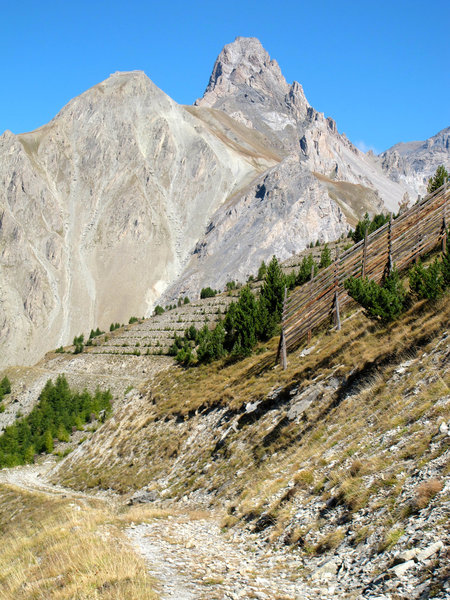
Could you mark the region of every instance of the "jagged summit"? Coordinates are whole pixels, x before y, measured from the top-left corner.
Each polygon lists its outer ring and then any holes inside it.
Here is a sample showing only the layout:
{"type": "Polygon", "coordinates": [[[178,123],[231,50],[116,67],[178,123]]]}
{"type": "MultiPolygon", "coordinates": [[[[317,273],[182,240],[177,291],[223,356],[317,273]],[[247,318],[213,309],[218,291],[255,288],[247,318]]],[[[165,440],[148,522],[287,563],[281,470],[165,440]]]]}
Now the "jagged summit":
{"type": "Polygon", "coordinates": [[[291,149],[297,142],[297,127],[306,117],[309,106],[300,84],[295,81],[290,86],[286,81],[276,60],[272,59],[257,38],[236,37],[235,41],[225,46],[216,60],[208,85],[202,98],[194,102],[197,106],[214,108],[224,111],[235,119],[244,124],[274,138],[279,149],[291,149]]]}
{"type": "Polygon", "coordinates": [[[378,156],[383,168],[390,178],[396,181],[403,181],[419,187],[425,188],[427,181],[434,173],[437,167],[442,164],[448,168],[449,164],[450,140],[450,127],[446,127],[433,136],[423,141],[401,142],[396,144],[378,156]]]}
{"type": "Polygon", "coordinates": [[[196,103],[205,106],[213,106],[222,96],[236,94],[243,85],[264,92],[276,91],[277,94],[281,92],[287,93],[289,89],[288,85],[277,62],[271,59],[269,55],[257,38],[251,38],[237,37],[234,42],[226,45],[217,58],[207,87],[203,98],[196,103]]]}

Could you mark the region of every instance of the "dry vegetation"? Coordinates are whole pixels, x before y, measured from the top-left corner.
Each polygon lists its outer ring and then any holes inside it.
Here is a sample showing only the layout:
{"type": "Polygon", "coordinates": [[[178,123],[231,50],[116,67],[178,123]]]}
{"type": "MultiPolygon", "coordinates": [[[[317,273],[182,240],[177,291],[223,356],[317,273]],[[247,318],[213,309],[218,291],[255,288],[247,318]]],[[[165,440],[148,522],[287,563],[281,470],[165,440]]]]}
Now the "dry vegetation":
{"type": "Polygon", "coordinates": [[[0,547],[0,597],[5,600],[34,599],[51,598],[57,600],[86,600],[90,599],[115,600],[150,600],[159,597],[153,590],[155,584],[147,574],[143,560],[134,554],[119,527],[121,520],[113,517],[103,502],[76,500],[29,492],[2,485],[0,489],[0,528],[2,543],[0,547]]]}
{"type": "MultiPolygon", "coordinates": [[[[450,419],[449,404],[438,400],[448,395],[450,382],[444,365],[434,364],[432,350],[450,321],[448,296],[433,304],[418,302],[398,321],[388,326],[377,325],[367,320],[360,311],[353,312],[343,323],[342,331],[317,331],[311,342],[312,351],[305,355],[303,346],[290,355],[288,370],[273,367],[277,340],[273,340],[261,353],[234,364],[220,362],[190,370],[177,368],[158,376],[151,391],[125,408],[94,436],[94,443],[62,465],[59,479],[69,485],[82,488],[111,486],[123,493],[147,485],[176,500],[194,491],[196,499],[206,498],[209,504],[220,506],[229,502],[222,526],[230,527],[241,521],[254,523],[256,530],[269,528],[271,541],[283,540],[302,546],[307,552],[321,552],[340,540],[338,533],[322,536],[323,524],[320,518],[304,523],[293,520],[293,516],[302,506],[306,511],[312,502],[331,502],[349,515],[368,509],[375,512],[380,503],[388,509],[373,529],[389,531],[435,496],[436,484],[427,484],[422,491],[418,488],[416,504],[405,509],[402,493],[409,471],[440,456],[448,447],[447,440],[433,446],[437,422],[450,419]],[[299,393],[331,378],[340,378],[344,385],[335,393],[325,394],[316,400],[299,421],[286,419],[286,409],[292,390],[299,393]],[[255,417],[244,420],[246,403],[260,400],[265,408],[255,417]],[[405,378],[396,377],[397,366],[408,359],[412,361],[405,378]],[[228,425],[217,425],[221,415],[236,427],[228,433],[224,442],[219,441],[228,425]],[[274,401],[267,399],[275,389],[274,401]]],[[[370,536],[372,529],[355,532],[355,543],[370,536]]]]}

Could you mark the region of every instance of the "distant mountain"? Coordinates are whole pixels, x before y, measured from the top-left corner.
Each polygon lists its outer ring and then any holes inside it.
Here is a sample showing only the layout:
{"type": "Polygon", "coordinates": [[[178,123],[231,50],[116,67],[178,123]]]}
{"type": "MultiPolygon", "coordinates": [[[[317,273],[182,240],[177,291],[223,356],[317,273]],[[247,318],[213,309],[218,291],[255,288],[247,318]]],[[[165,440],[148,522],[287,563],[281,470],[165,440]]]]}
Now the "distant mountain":
{"type": "Polygon", "coordinates": [[[426,194],[426,186],[429,178],[433,175],[439,165],[450,166],[450,126],[424,141],[402,142],[393,146],[379,156],[382,168],[392,180],[414,186],[418,193],[422,195],[426,194]]]}
{"type": "Polygon", "coordinates": [[[192,106],[179,106],[159,89],[141,72],[117,73],[70,102],[51,122],[35,131],[15,136],[7,131],[0,138],[0,365],[33,363],[47,350],[69,342],[74,335],[151,312],[155,303],[198,293],[202,286],[222,287],[229,279],[244,280],[274,254],[283,260],[317,239],[328,241],[345,234],[365,211],[395,210],[406,191],[414,198],[436,161],[448,156],[448,140],[431,144],[428,150],[419,146],[394,148],[378,157],[360,152],[338,129],[334,121],[310,107],[298,82],[287,84],[278,65],[255,38],[239,38],[225,47],[217,59],[204,96],[192,106]]]}

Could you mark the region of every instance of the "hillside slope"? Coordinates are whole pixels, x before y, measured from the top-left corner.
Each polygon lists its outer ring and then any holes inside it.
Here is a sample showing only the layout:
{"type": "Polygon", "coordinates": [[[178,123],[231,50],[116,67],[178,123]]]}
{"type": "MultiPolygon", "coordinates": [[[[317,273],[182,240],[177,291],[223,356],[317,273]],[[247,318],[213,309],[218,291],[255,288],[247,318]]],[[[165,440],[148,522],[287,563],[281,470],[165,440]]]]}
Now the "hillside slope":
{"type": "Polygon", "coordinates": [[[52,479],[82,490],[99,486],[138,496],[165,506],[204,507],[222,511],[222,525],[236,536],[251,535],[262,548],[273,547],[294,553],[299,576],[320,594],[325,581],[339,597],[373,597],[394,592],[401,598],[419,598],[422,592],[444,599],[449,537],[445,526],[450,506],[448,476],[450,397],[448,326],[450,311],[448,297],[433,305],[418,302],[397,323],[384,327],[369,323],[359,310],[346,317],[341,332],[317,333],[309,347],[302,347],[290,355],[287,372],[274,367],[275,340],[257,356],[231,365],[217,363],[188,371],[178,369],[156,376],[148,389],[127,397],[127,403],[86,442],[57,465],[52,479]]]}

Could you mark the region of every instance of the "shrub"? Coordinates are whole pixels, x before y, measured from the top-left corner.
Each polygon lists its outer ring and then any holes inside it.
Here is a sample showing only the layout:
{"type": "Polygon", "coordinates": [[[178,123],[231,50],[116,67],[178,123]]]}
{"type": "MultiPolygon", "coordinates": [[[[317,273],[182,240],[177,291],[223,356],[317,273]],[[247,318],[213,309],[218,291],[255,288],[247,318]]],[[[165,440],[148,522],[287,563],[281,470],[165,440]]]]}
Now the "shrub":
{"type": "Polygon", "coordinates": [[[389,221],[389,215],[385,215],[381,213],[376,215],[371,220],[370,218],[367,212],[366,212],[362,220],[359,221],[355,227],[355,231],[350,234],[350,236],[353,240],[356,243],[364,239],[366,230],[368,235],[375,231],[389,221]]]}
{"type": "Polygon", "coordinates": [[[189,297],[184,297],[183,303],[185,304],[185,305],[190,303],[190,301],[189,297]]]}
{"type": "Polygon", "coordinates": [[[164,313],[165,311],[163,307],[159,305],[157,305],[154,309],[154,314],[156,315],[160,315],[164,313]]]}
{"type": "Polygon", "coordinates": [[[128,324],[133,324],[139,321],[139,319],[137,317],[133,316],[131,316],[129,320],[128,324]]]}
{"type": "Polygon", "coordinates": [[[118,329],[119,327],[120,329],[120,324],[118,323],[111,323],[110,328],[109,327],[110,332],[114,332],[113,331],[118,329]]]}
{"type": "Polygon", "coordinates": [[[435,496],[442,490],[443,486],[442,481],[436,478],[432,478],[424,482],[417,487],[414,502],[416,508],[420,510],[426,507],[429,503],[431,499],[435,496]]]}
{"type": "Polygon", "coordinates": [[[200,298],[203,299],[209,298],[211,297],[215,297],[217,293],[217,291],[212,289],[211,287],[205,287],[207,288],[202,288],[200,295],[200,298]]]}
{"type": "Polygon", "coordinates": [[[187,346],[180,349],[177,354],[176,357],[177,362],[182,365],[187,367],[191,365],[193,363],[194,359],[194,358],[191,347],[187,346]]]}
{"type": "Polygon", "coordinates": [[[64,353],[64,349],[63,346],[58,347],[55,351],[55,353],[64,353]]]}
{"type": "Polygon", "coordinates": [[[316,274],[318,270],[318,268],[313,258],[312,253],[307,256],[303,257],[299,270],[296,277],[296,285],[302,285],[311,278],[311,273],[316,274]]]}
{"type": "Polygon", "coordinates": [[[4,376],[0,383],[0,401],[2,400],[5,395],[10,393],[11,391],[11,385],[9,380],[7,376],[4,376]]]}
{"type": "Polygon", "coordinates": [[[84,335],[82,334],[74,337],[73,342],[74,347],[75,345],[74,354],[82,353],[84,348],[84,343],[83,345],[84,339],[84,335]]]}
{"type": "Polygon", "coordinates": [[[445,287],[443,274],[441,268],[441,264],[436,257],[431,265],[426,268],[422,264],[420,260],[414,265],[411,268],[409,272],[409,282],[411,291],[420,299],[428,299],[433,300],[438,298],[443,292],[445,287]]]}
{"type": "Polygon", "coordinates": [[[90,336],[89,334],[89,339],[92,340],[92,339],[101,335],[105,333],[102,331],[97,327],[97,328],[95,331],[91,329],[90,336]]]}
{"type": "Polygon", "coordinates": [[[219,322],[214,330],[209,330],[206,325],[201,331],[199,337],[199,345],[197,349],[197,358],[200,363],[209,363],[224,356],[226,352],[224,347],[225,337],[225,328],[223,323],[219,322]]]}
{"type": "Polygon", "coordinates": [[[385,280],[384,285],[380,285],[366,278],[349,278],[344,285],[350,296],[365,308],[369,317],[384,322],[389,322],[397,319],[405,307],[406,301],[406,292],[400,280],[397,269],[393,269],[389,276],[385,280]]]}
{"type": "Polygon", "coordinates": [[[263,260],[258,270],[257,278],[258,280],[262,280],[265,276],[267,272],[267,267],[264,261],[263,260]]]}
{"type": "Polygon", "coordinates": [[[236,289],[236,285],[235,281],[230,281],[226,283],[226,290],[229,291],[236,289]]]}

